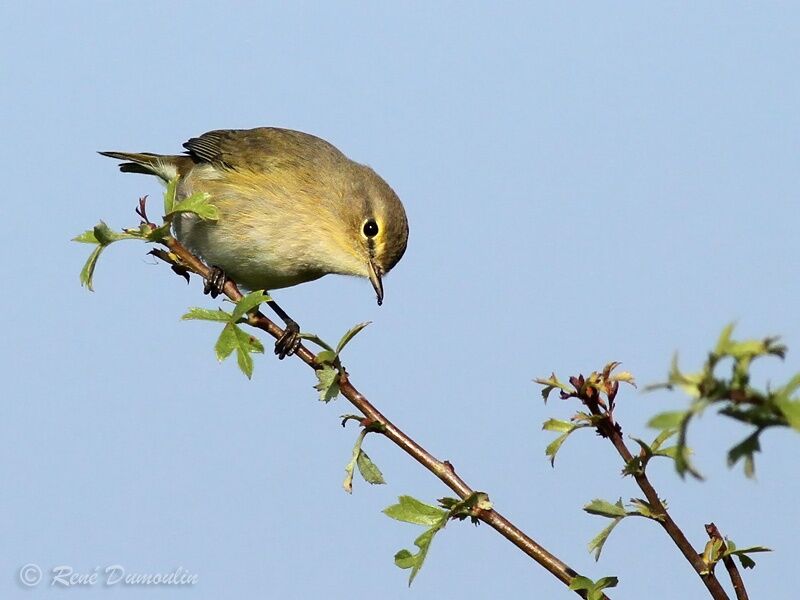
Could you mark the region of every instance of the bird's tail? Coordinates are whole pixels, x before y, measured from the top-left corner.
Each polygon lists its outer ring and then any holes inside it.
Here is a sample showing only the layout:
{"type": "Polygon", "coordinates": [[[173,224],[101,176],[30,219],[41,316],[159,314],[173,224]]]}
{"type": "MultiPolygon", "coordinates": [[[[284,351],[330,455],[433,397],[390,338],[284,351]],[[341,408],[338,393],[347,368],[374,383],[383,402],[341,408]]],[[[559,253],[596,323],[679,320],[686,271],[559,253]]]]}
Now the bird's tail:
{"type": "Polygon", "coordinates": [[[145,174],[157,176],[164,181],[168,182],[178,176],[186,173],[194,164],[189,156],[169,156],[150,153],[134,153],[111,151],[100,151],[101,155],[125,161],[119,165],[120,171],[124,172],[145,174]]]}

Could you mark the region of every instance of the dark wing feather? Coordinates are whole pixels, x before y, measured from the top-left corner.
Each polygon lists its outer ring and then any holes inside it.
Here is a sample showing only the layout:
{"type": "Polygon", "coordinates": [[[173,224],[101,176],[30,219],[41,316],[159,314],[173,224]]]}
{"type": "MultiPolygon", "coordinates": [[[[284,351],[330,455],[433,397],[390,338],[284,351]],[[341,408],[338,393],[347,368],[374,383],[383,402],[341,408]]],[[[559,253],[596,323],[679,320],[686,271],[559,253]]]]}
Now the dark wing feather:
{"type": "Polygon", "coordinates": [[[205,133],[198,137],[192,138],[182,145],[194,159],[199,162],[220,163],[224,163],[222,149],[225,144],[224,140],[225,134],[229,134],[231,130],[218,130],[205,133]]]}

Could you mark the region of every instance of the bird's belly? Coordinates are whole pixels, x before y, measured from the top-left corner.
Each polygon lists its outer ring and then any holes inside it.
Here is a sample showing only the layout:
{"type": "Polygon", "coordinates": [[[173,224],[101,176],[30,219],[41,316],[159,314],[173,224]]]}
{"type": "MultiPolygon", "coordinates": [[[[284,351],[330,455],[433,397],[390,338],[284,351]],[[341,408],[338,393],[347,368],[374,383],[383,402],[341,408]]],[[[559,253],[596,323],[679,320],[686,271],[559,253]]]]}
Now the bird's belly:
{"type": "Polygon", "coordinates": [[[200,221],[193,215],[182,215],[175,223],[176,236],[178,240],[200,256],[207,264],[220,268],[239,285],[251,290],[263,289],[268,290],[288,287],[315,280],[325,275],[302,251],[288,240],[277,237],[268,240],[263,236],[242,235],[238,226],[233,234],[222,217],[219,222],[200,221]]]}

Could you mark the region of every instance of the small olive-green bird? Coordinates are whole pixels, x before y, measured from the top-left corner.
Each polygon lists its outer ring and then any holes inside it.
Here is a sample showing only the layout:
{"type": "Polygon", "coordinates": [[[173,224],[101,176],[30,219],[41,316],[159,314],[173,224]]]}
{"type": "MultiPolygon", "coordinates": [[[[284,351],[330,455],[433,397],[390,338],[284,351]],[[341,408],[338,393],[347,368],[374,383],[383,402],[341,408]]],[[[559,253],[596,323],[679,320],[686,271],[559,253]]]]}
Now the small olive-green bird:
{"type": "Polygon", "coordinates": [[[249,290],[285,288],[333,274],[362,276],[370,279],[380,305],[384,296],[382,279],[397,263],[405,253],[409,228],[403,204],[389,185],[372,169],[349,159],[333,145],[308,133],[266,127],[247,130],[219,130],[208,132],[183,144],[186,155],[161,155],[149,153],[100,152],[106,156],[126,161],[120,165],[121,171],[154,175],[166,183],[178,176],[177,200],[205,191],[220,213],[217,221],[205,221],[192,214],[181,215],[174,223],[176,238],[210,264],[249,290]]]}
{"type": "Polygon", "coordinates": [[[313,135],[291,130],[265,127],[247,130],[220,130],[208,132],[183,144],[186,155],[161,155],[148,153],[100,152],[106,156],[127,161],[120,165],[121,171],[155,175],[166,183],[179,175],[178,200],[197,192],[206,192],[220,213],[218,221],[203,221],[192,215],[184,215],[175,223],[176,237],[211,265],[221,268],[232,279],[250,290],[283,288],[318,279],[328,273],[369,277],[381,304],[383,297],[382,279],[402,257],[407,246],[408,224],[404,207],[392,188],[372,169],[351,160],[331,144],[313,135]]]}

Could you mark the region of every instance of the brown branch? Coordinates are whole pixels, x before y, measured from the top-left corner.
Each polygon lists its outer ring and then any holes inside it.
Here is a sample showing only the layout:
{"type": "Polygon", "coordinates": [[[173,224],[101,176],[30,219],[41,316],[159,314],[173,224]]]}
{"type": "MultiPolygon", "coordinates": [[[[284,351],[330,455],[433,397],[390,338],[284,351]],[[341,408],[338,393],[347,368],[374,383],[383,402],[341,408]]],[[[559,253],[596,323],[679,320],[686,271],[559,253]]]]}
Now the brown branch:
{"type": "MultiPolygon", "coordinates": [[[[728,596],[713,572],[708,569],[701,556],[693,547],[680,528],[669,514],[655,489],[642,469],[632,474],[635,481],[644,494],[653,511],[662,516],[657,522],[661,525],[696,572],[707,588],[712,598],[716,600],[729,600],[728,596]]],[[[594,415],[601,417],[597,428],[603,436],[609,439],[627,465],[633,460],[633,456],[625,444],[620,427],[613,421],[613,399],[616,389],[610,400],[610,409],[602,409],[595,394],[591,396],[584,395],[578,396],[594,415]]]]}
{"type": "MultiPolygon", "coordinates": [[[[737,600],[750,600],[742,579],[734,560],[732,556],[724,556],[722,560],[727,570],[735,592],[737,600]]],[[[706,532],[711,540],[718,540],[722,543],[720,548],[722,553],[727,552],[727,545],[714,522],[705,525],[706,532]]]]}
{"type": "MultiPolygon", "coordinates": [[[[346,372],[342,369],[339,385],[341,394],[369,420],[380,425],[379,432],[431,472],[463,500],[474,493],[473,489],[459,477],[449,462],[438,460],[377,410],[351,382],[346,372]]],[[[542,547],[496,510],[491,509],[478,511],[478,518],[493,528],[563,583],[569,585],[578,573],[542,547]]],[[[166,237],[164,242],[181,267],[193,272],[206,279],[211,275],[211,269],[172,237],[166,237]]],[[[262,330],[277,339],[283,334],[283,330],[259,311],[250,316],[249,324],[262,330]]],[[[316,361],[314,353],[301,345],[295,355],[299,359],[315,370],[322,367],[316,361]]],[[[238,302],[243,296],[233,281],[227,280],[222,292],[232,301],[238,302]]],[[[163,252],[156,255],[175,264],[174,260],[163,252]]],[[[585,597],[585,591],[577,591],[580,596],[585,597]]]]}

